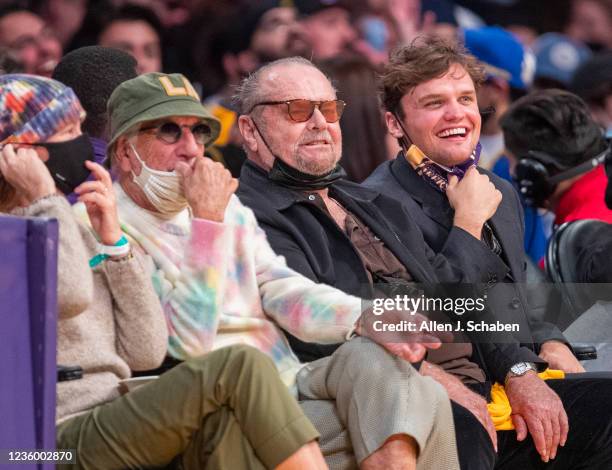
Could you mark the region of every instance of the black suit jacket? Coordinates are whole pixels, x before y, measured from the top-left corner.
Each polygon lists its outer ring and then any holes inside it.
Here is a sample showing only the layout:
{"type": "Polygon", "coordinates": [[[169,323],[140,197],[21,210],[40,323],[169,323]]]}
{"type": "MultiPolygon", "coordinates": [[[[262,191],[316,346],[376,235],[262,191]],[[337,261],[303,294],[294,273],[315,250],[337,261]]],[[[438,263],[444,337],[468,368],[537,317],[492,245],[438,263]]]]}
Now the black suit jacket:
{"type": "MultiPolygon", "coordinates": [[[[281,186],[269,180],[264,172],[251,162],[246,162],[242,169],[238,194],[241,201],[253,210],[274,251],[285,257],[290,267],[315,281],[327,284],[354,295],[369,297],[371,292],[366,269],[348,237],[326,213],[304,194],[281,186]]],[[[486,282],[504,265],[484,244],[459,228],[455,231],[456,243],[468,247],[470,253],[480,257],[485,266],[473,264],[478,269],[470,271],[470,266],[462,270],[448,260],[443,250],[437,256],[424,241],[422,234],[402,203],[381,193],[341,179],[329,187],[330,195],[365,223],[385,244],[408,270],[416,282],[428,284],[466,282],[475,278],[480,282],[486,282]]],[[[486,343],[475,348],[478,357],[473,357],[491,378],[502,382],[510,366],[525,359],[517,359],[516,355],[508,356],[504,347],[486,343]]],[[[302,343],[290,337],[291,345],[303,361],[332,352],[323,347],[302,343]]],[[[538,361],[530,355],[529,360],[538,361]]]]}
{"type": "MultiPolygon", "coordinates": [[[[489,280],[488,303],[494,315],[502,321],[520,321],[522,330],[529,331],[529,336],[521,335],[521,342],[534,351],[538,352],[540,344],[547,340],[557,340],[567,342],[559,329],[552,324],[538,320],[532,313],[533,307],[528,303],[525,287],[527,267],[523,241],[524,233],[524,221],[522,208],[518,195],[515,190],[508,182],[485,170],[478,169],[487,175],[502,194],[502,201],[496,212],[489,222],[502,247],[505,269],[497,273],[489,280]]],[[[448,257],[460,266],[467,262],[469,268],[468,272],[473,272],[475,264],[480,264],[481,260],[477,253],[469,253],[470,247],[458,244],[451,235],[457,228],[453,226],[454,213],[445,195],[431,186],[419,176],[400,153],[395,160],[386,162],[379,166],[363,184],[367,187],[400,199],[406,204],[410,200],[414,209],[411,215],[422,231],[426,242],[436,251],[444,251],[448,257]]],[[[476,277],[472,282],[479,282],[476,277]]],[[[483,264],[482,269],[488,269],[483,264]]]]}

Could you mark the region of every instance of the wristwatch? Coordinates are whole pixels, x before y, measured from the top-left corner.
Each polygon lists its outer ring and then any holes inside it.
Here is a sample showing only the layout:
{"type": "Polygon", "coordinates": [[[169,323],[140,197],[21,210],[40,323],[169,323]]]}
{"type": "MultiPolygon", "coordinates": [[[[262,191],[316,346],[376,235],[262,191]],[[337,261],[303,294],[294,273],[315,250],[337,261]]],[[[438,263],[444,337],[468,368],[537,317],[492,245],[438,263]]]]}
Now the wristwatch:
{"type": "Polygon", "coordinates": [[[517,377],[525,375],[530,370],[537,372],[537,368],[535,364],[530,362],[520,362],[511,366],[510,370],[507,374],[505,379],[505,383],[507,383],[509,379],[513,377],[517,377]]]}

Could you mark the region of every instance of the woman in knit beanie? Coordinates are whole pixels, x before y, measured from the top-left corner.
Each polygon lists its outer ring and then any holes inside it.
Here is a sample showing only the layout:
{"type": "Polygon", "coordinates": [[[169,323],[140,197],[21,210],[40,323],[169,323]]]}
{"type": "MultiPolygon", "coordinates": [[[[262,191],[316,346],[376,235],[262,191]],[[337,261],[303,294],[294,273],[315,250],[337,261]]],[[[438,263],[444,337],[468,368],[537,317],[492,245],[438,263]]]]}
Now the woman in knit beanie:
{"type": "Polygon", "coordinates": [[[16,74],[0,75],[0,202],[0,211],[8,211],[17,206],[23,206],[35,199],[55,192],[56,188],[67,194],[86,179],[91,170],[84,163],[92,158],[92,150],[85,136],[81,134],[80,124],[85,114],[74,92],[69,88],[56,81],[36,76],[16,74]]]}
{"type": "Polygon", "coordinates": [[[84,112],[74,92],[59,82],[37,76],[8,74],[0,77],[0,211],[19,216],[56,218],[59,226],[58,267],[57,277],[58,329],[57,360],[62,365],[83,367],[82,379],[59,382],[57,388],[57,416],[67,421],[77,411],[93,407],[118,395],[116,391],[119,379],[130,377],[130,369],[152,369],[159,366],[165,355],[167,347],[167,331],[162,311],[141,258],[132,255],[129,243],[121,231],[117,216],[114,193],[109,173],[101,166],[92,161],[93,151],[88,139],[80,130],[84,112]],[[80,223],[64,195],[74,190],[85,205],[89,221],[88,225],[80,223]],[[84,182],[91,171],[95,180],[84,182]]]}

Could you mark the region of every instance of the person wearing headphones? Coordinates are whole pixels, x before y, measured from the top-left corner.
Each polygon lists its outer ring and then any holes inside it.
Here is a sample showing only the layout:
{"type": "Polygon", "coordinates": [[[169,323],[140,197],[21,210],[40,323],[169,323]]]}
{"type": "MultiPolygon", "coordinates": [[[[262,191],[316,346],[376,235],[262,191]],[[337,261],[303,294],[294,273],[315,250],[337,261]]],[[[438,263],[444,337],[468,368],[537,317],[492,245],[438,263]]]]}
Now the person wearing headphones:
{"type": "MultiPolygon", "coordinates": [[[[497,432],[498,452],[494,468],[543,468],[545,461],[548,469],[576,468],[607,469],[611,460],[583,464],[581,444],[567,442],[562,458],[556,433],[546,431],[556,426],[554,419],[562,409],[567,414],[572,438],[594,435],[591,418],[597,416],[600,408],[590,416],[591,400],[601,397],[602,389],[584,394],[582,387],[594,380],[580,373],[554,383],[541,381],[532,369],[538,367],[534,361],[544,359],[550,368],[560,369],[567,373],[584,371],[573,355],[564,335],[553,325],[534,316],[534,304],[527,296],[526,285],[527,281],[520,200],[511,185],[484,169],[473,168],[479,156],[481,121],[476,90],[483,80],[484,70],[462,46],[431,38],[396,49],[381,76],[381,96],[388,130],[404,147],[395,159],[382,164],[363,184],[367,187],[411,205],[410,216],[420,228],[427,244],[436,252],[442,251],[461,260],[463,266],[476,266],[487,275],[487,306],[495,317],[502,319],[525,319],[528,327],[520,331],[530,335],[513,349],[521,359],[507,362],[505,382],[509,387],[508,397],[516,433],[497,432]],[[454,236],[462,227],[457,227],[454,210],[458,189],[471,178],[477,178],[496,189],[501,200],[487,214],[479,232],[469,228],[464,235],[473,237],[488,249],[487,257],[495,257],[501,268],[486,272],[485,256],[475,256],[469,245],[454,236]],[[572,382],[577,388],[571,392],[560,390],[572,382]],[[516,374],[523,365],[528,371],[520,375],[516,374]],[[586,406],[575,415],[580,402],[586,406]],[[585,429],[577,428],[584,418],[585,429]],[[533,359],[522,359],[530,354],[533,359]]],[[[486,196],[481,190],[469,198],[474,211],[484,208],[496,196],[486,196]]]]}
{"type": "Polygon", "coordinates": [[[507,151],[512,155],[516,163],[513,173],[521,193],[529,204],[554,211],[556,225],[575,220],[595,219],[612,224],[612,211],[605,205],[605,197],[607,180],[603,164],[610,151],[610,146],[600,126],[594,121],[584,101],[574,94],[561,90],[552,89],[535,92],[516,101],[501,119],[507,151]]]}

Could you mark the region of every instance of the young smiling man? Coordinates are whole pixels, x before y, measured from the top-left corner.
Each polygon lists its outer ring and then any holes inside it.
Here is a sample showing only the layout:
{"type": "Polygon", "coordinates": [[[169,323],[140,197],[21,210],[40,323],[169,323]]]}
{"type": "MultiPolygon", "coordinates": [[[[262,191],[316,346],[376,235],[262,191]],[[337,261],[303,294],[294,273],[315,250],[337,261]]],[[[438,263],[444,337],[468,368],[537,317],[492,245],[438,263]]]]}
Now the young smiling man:
{"type": "MultiPolygon", "coordinates": [[[[386,121],[390,133],[399,140],[404,148],[394,161],[384,163],[370,177],[364,185],[412,204],[415,209],[410,213],[423,232],[426,242],[436,251],[445,250],[468,267],[484,266],[485,259],[471,252],[471,248],[451,235],[459,229],[453,222],[457,186],[470,177],[489,180],[502,195],[501,203],[480,230],[466,230],[481,242],[498,261],[497,269],[489,272],[487,303],[495,317],[506,322],[522,322],[521,345],[507,344],[507,354],[517,362],[504,363],[506,390],[512,410],[512,419],[517,432],[498,431],[499,450],[497,466],[511,465],[515,468],[538,468],[537,454],[554,469],[576,468],[582,450],[589,446],[597,451],[589,454],[593,462],[584,468],[604,468],[610,457],[609,452],[592,441],[579,443],[575,440],[610,430],[608,425],[599,431],[595,431],[597,410],[582,397],[589,386],[610,387],[609,380],[573,379],[544,382],[536,374],[544,359],[553,368],[573,372],[584,371],[569,349],[561,332],[552,325],[532,321],[521,282],[525,282],[522,215],[517,194],[510,185],[487,172],[476,169],[481,122],[476,99],[476,88],[484,78],[481,66],[462,47],[435,39],[427,39],[395,51],[382,76],[382,100],[386,109],[386,121]],[[567,438],[567,419],[571,432],[567,438]]],[[[483,196],[472,199],[473,210],[487,202],[483,196]]]]}

